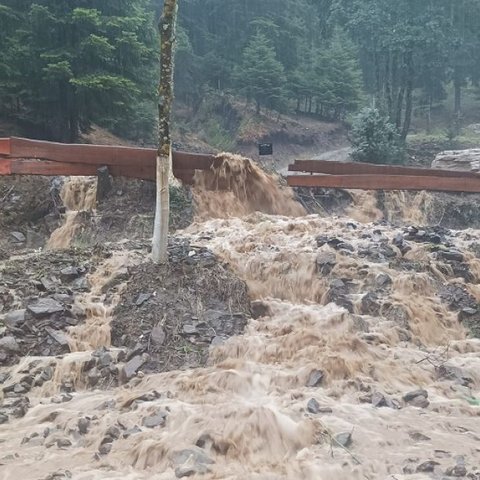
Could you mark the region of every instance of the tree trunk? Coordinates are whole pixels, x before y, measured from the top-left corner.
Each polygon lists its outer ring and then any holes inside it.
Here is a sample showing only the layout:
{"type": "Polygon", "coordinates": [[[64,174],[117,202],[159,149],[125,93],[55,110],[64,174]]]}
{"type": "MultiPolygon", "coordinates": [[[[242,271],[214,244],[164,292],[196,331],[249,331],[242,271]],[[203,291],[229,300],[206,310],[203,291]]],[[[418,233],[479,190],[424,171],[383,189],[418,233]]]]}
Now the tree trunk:
{"type": "Polygon", "coordinates": [[[406,140],[408,133],[410,129],[412,113],[413,109],[413,99],[414,77],[415,73],[414,68],[413,57],[413,53],[409,52],[406,57],[407,76],[406,95],[405,117],[402,132],[402,139],[406,140]]]}
{"type": "Polygon", "coordinates": [[[157,167],[156,179],[157,183],[157,194],[152,254],[153,262],[158,263],[166,263],[168,259],[168,237],[170,204],[169,191],[169,179],[171,167],[172,149],[170,127],[170,122],[173,99],[174,46],[177,12],[177,0],[165,0],[162,14],[159,24],[159,29],[161,46],[160,51],[160,72],[158,108],[159,112],[157,167]]]}
{"type": "Polygon", "coordinates": [[[454,75],[454,109],[455,117],[457,118],[460,116],[462,107],[461,102],[461,98],[462,82],[460,68],[456,65],[454,75]]]}

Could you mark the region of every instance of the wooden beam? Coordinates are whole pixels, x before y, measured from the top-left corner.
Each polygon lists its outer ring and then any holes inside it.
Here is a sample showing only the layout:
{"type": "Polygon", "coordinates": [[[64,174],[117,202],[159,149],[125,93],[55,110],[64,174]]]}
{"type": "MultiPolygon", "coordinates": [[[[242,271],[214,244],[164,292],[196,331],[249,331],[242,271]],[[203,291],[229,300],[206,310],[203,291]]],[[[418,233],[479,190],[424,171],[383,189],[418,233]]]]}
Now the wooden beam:
{"type": "Polygon", "coordinates": [[[0,138],[0,156],[4,156],[2,155],[8,156],[10,155],[10,151],[11,151],[10,147],[11,143],[10,138],[0,138]]]}
{"type": "Polygon", "coordinates": [[[433,169],[428,169],[412,167],[406,167],[370,164],[357,162],[338,162],[319,160],[296,160],[293,165],[289,165],[288,170],[298,172],[318,173],[336,175],[341,175],[345,174],[350,175],[370,174],[377,175],[396,175],[425,176],[462,178],[469,178],[476,177],[480,178],[480,174],[466,171],[460,171],[433,169]]]}
{"type": "Polygon", "coordinates": [[[4,159],[0,158],[0,175],[11,175],[11,160],[9,159],[4,159]]]}
{"type": "Polygon", "coordinates": [[[456,178],[440,177],[397,175],[297,175],[287,177],[287,184],[292,187],[314,187],[371,190],[410,190],[419,191],[424,190],[433,191],[456,192],[480,193],[480,178],[456,178]]]}
{"type": "MultiPolygon", "coordinates": [[[[12,158],[41,159],[58,162],[78,164],[85,164],[99,166],[122,166],[126,167],[137,166],[149,167],[156,164],[156,149],[116,146],[72,144],[65,144],[26,139],[13,137],[12,139],[0,139],[0,154],[7,155],[12,158]]],[[[206,170],[211,168],[215,159],[214,155],[179,152],[173,152],[173,158],[174,168],[189,170],[201,169],[206,170]]]]}

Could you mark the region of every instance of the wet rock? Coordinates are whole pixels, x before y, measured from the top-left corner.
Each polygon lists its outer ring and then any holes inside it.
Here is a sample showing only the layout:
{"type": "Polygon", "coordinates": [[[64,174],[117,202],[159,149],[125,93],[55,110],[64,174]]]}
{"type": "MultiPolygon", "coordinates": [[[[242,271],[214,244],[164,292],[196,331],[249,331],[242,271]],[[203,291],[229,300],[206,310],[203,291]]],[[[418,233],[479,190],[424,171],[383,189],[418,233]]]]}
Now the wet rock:
{"type": "Polygon", "coordinates": [[[442,260],[458,262],[462,262],[464,261],[464,257],[462,253],[458,251],[454,250],[441,250],[437,253],[437,257],[442,260]]]}
{"type": "Polygon", "coordinates": [[[135,302],[136,306],[141,306],[151,298],[152,294],[140,293],[137,298],[135,302]]]}
{"type": "Polygon", "coordinates": [[[332,271],[335,266],[337,262],[335,253],[329,252],[322,252],[317,255],[316,262],[317,268],[317,272],[323,275],[328,275],[332,271]]]}
{"type": "Polygon", "coordinates": [[[145,362],[143,356],[139,355],[137,355],[128,361],[124,366],[122,372],[125,379],[126,380],[128,380],[134,377],[137,372],[145,362]]]}
{"type": "Polygon", "coordinates": [[[263,301],[259,300],[254,300],[251,305],[252,312],[252,316],[255,320],[256,319],[268,316],[270,315],[270,308],[268,304],[263,301]]]}
{"type": "Polygon", "coordinates": [[[104,443],[100,445],[99,450],[99,454],[102,455],[108,455],[111,451],[112,447],[112,443],[104,443]]]}
{"type": "Polygon", "coordinates": [[[57,447],[62,448],[66,448],[72,446],[72,442],[67,438],[60,438],[56,440],[57,447]]]}
{"type": "Polygon", "coordinates": [[[307,411],[310,413],[314,414],[318,414],[319,413],[320,405],[316,399],[313,398],[309,400],[307,404],[307,411]]]}
{"type": "Polygon", "coordinates": [[[164,426],[166,422],[167,414],[166,412],[162,412],[146,417],[144,417],[142,421],[142,425],[148,428],[153,428],[161,426],[162,427],[164,426]]]}
{"type": "Polygon", "coordinates": [[[94,386],[98,383],[101,377],[101,374],[99,370],[95,367],[89,371],[87,377],[88,382],[89,386],[93,387],[94,386]]]}
{"type": "Polygon", "coordinates": [[[403,396],[403,400],[408,403],[409,402],[420,396],[422,396],[426,398],[428,398],[428,392],[423,389],[419,389],[409,392],[403,396]]]}
{"type": "Polygon", "coordinates": [[[67,335],[63,332],[59,330],[55,330],[55,329],[49,327],[45,327],[45,331],[58,343],[62,346],[68,346],[69,344],[67,335]]]}
{"type": "Polygon", "coordinates": [[[377,275],[375,279],[375,283],[376,287],[381,288],[385,288],[393,284],[391,277],[387,274],[383,273],[381,273],[377,275]]]}
{"type": "Polygon", "coordinates": [[[436,466],[441,465],[437,462],[432,460],[429,460],[417,466],[416,471],[416,472],[423,473],[433,472],[435,470],[436,466]]]}
{"type": "Polygon", "coordinates": [[[10,312],[6,314],[3,320],[3,322],[7,327],[12,328],[19,328],[25,321],[25,316],[26,310],[24,309],[20,309],[22,310],[17,310],[10,312]]]}
{"type": "Polygon", "coordinates": [[[466,371],[458,367],[446,364],[443,364],[436,369],[437,375],[439,379],[443,379],[450,380],[454,381],[459,384],[467,387],[474,383],[473,377],[466,371]]]}
{"type": "Polygon", "coordinates": [[[351,445],[353,441],[351,432],[344,432],[337,434],[334,438],[336,443],[346,448],[350,446],[351,445]]]}
{"type": "Polygon", "coordinates": [[[181,478],[197,474],[204,474],[208,472],[208,465],[215,463],[212,459],[206,455],[202,449],[197,447],[194,447],[174,452],[171,458],[176,466],[175,473],[177,478],[181,478]]]}
{"type": "Polygon", "coordinates": [[[14,353],[19,352],[20,348],[14,336],[6,336],[1,338],[0,339],[0,352],[14,353]]]}
{"type": "Polygon", "coordinates": [[[71,266],[64,268],[60,271],[61,276],[64,281],[71,281],[77,278],[81,275],[81,271],[82,270],[77,267],[71,266]]]}
{"type": "Polygon", "coordinates": [[[24,234],[20,232],[16,231],[10,233],[11,237],[13,237],[14,241],[18,243],[24,243],[26,240],[26,238],[24,234]]]}
{"type": "Polygon", "coordinates": [[[35,317],[40,318],[65,311],[63,305],[58,302],[52,298],[46,297],[48,298],[41,298],[36,302],[28,306],[27,308],[35,317]]]}
{"type": "Polygon", "coordinates": [[[182,478],[191,476],[196,475],[202,475],[208,473],[210,469],[206,466],[208,465],[200,464],[189,466],[183,466],[175,468],[175,474],[177,478],[182,478]]]}
{"type": "Polygon", "coordinates": [[[9,418],[8,415],[5,414],[0,412],[0,425],[8,422],[9,418]]]}
{"type": "Polygon", "coordinates": [[[427,441],[431,440],[431,438],[425,435],[420,432],[414,431],[408,433],[410,438],[415,441],[418,442],[423,441],[427,441]]]}
{"type": "Polygon", "coordinates": [[[383,407],[387,407],[387,401],[385,395],[379,392],[375,392],[372,396],[371,402],[374,407],[377,408],[383,407]]]}
{"type": "Polygon", "coordinates": [[[27,389],[21,384],[18,383],[14,385],[14,390],[13,388],[14,393],[21,394],[26,393],[27,391],[27,389]]]}
{"type": "Polygon", "coordinates": [[[90,425],[90,421],[88,418],[84,417],[79,419],[77,424],[79,433],[83,435],[87,434],[90,425]]]}
{"type": "Polygon", "coordinates": [[[414,399],[409,402],[409,405],[419,408],[426,408],[428,407],[430,403],[428,399],[425,396],[421,395],[414,398],[414,399]]]}
{"type": "Polygon", "coordinates": [[[104,367],[108,366],[112,363],[113,359],[111,354],[107,351],[108,352],[104,352],[99,356],[99,360],[98,363],[100,367],[104,367]]]}
{"type": "Polygon", "coordinates": [[[361,304],[361,313],[365,315],[376,316],[379,314],[380,308],[380,303],[378,302],[378,298],[376,294],[371,291],[362,297],[361,304]]]}
{"type": "Polygon", "coordinates": [[[166,334],[164,329],[161,325],[157,325],[152,329],[151,334],[151,341],[156,345],[163,345],[166,339],[166,334]]]}
{"type": "Polygon", "coordinates": [[[409,314],[407,310],[403,305],[399,304],[393,304],[388,308],[384,314],[387,319],[395,323],[400,327],[404,329],[409,329],[409,322],[410,318],[409,314]]]}
{"type": "Polygon", "coordinates": [[[311,371],[307,380],[306,386],[311,388],[316,387],[318,387],[322,382],[324,377],[324,373],[321,370],[315,369],[311,371]]]}
{"type": "Polygon", "coordinates": [[[467,470],[465,466],[466,465],[458,464],[453,467],[449,467],[446,471],[445,474],[450,477],[463,477],[467,475],[467,470]]]}
{"type": "Polygon", "coordinates": [[[115,426],[110,426],[105,433],[105,435],[110,437],[114,439],[118,439],[119,438],[121,433],[119,428],[115,426]]]}
{"type": "Polygon", "coordinates": [[[125,439],[131,436],[136,434],[141,433],[142,430],[136,425],[133,428],[129,429],[126,430],[122,435],[123,438],[125,439]]]}
{"type": "Polygon", "coordinates": [[[40,376],[40,378],[44,381],[48,381],[52,379],[53,378],[54,370],[51,366],[47,366],[43,371],[40,376]]]}

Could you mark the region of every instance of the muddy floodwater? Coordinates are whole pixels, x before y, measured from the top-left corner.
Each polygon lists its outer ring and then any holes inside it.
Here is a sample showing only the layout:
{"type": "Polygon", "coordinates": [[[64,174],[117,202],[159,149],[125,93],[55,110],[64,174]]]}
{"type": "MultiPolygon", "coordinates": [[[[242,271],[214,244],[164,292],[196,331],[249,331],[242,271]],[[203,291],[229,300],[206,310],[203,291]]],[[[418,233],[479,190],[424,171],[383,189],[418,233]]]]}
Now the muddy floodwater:
{"type": "MultiPolygon", "coordinates": [[[[205,479],[308,480],[480,478],[480,340],[474,335],[480,331],[480,287],[479,230],[469,229],[458,231],[422,226],[422,210],[428,201],[423,194],[413,206],[399,194],[389,194],[386,204],[406,212],[406,226],[395,226],[385,219],[369,192],[352,192],[356,204],[342,217],[308,215],[290,192],[252,164],[247,173],[232,159],[225,169],[198,180],[195,196],[198,220],[177,235],[189,241],[192,259],[202,249],[211,253],[246,284],[252,308],[242,333],[225,338],[216,332],[210,333],[206,366],[163,372],[148,371],[148,351],[126,351],[111,341],[115,309],[128,285],[128,271],[148,261],[148,249],[132,249],[128,241],[118,244],[87,274],[88,288],[75,295],[72,309],[81,312],[83,321],[64,329],[65,352],[60,355],[20,355],[17,362],[0,367],[0,480],[205,479]],[[241,178],[227,193],[214,192],[214,183],[228,182],[241,178]],[[113,278],[120,278],[111,294],[105,293],[113,278]]],[[[94,207],[94,187],[85,179],[67,183],[62,194],[68,210],[63,227],[52,235],[49,249],[66,248],[77,233],[74,218],[77,212],[94,207]]],[[[21,347],[21,322],[7,321],[3,311],[1,346],[13,356],[21,347]]],[[[23,300],[16,293],[8,311],[17,311],[23,300]]],[[[159,325],[147,341],[161,343],[159,325]]],[[[6,261],[1,261],[0,275],[6,275],[6,261]]],[[[18,254],[35,257],[39,251],[18,254]]],[[[131,322],[142,321],[132,313],[131,322]]],[[[200,299],[195,311],[203,311],[200,299]]],[[[163,282],[158,278],[158,295],[163,282]]]]}

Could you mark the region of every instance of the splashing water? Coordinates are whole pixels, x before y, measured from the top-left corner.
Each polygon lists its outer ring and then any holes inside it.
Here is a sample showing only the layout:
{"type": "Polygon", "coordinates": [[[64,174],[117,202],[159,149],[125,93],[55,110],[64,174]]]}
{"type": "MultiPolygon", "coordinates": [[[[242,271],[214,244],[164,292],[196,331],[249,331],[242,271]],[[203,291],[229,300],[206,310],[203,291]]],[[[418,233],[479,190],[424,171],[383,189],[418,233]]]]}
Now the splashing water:
{"type": "Polygon", "coordinates": [[[295,217],[305,214],[303,207],[294,200],[292,191],[288,188],[282,188],[276,175],[267,173],[251,160],[237,155],[222,153],[216,157],[218,164],[209,171],[200,171],[196,173],[193,191],[193,197],[196,205],[197,215],[200,219],[215,217],[225,218],[242,216],[258,211],[271,214],[291,216],[295,217]]]}
{"type": "MultiPolygon", "coordinates": [[[[101,289],[111,278],[141,258],[125,251],[105,261],[89,279],[93,290],[77,302],[88,313],[86,323],[70,330],[72,353],[59,360],[54,379],[47,386],[31,390],[31,408],[25,417],[0,426],[0,470],[2,480],[60,478],[87,480],[119,479],[135,480],[180,478],[182,470],[204,480],[336,480],[401,478],[427,460],[435,459],[443,471],[454,463],[456,455],[463,456],[470,470],[478,457],[475,445],[480,426],[477,409],[464,399],[480,395],[480,341],[469,338],[453,312],[447,310],[436,295],[436,286],[448,280],[435,266],[430,253],[419,248],[409,255],[429,267],[415,274],[373,256],[383,245],[372,233],[390,243],[398,231],[390,226],[365,223],[352,230],[347,218],[321,218],[315,215],[302,216],[289,191],[277,188],[272,178],[233,158],[200,179],[195,193],[201,219],[182,233],[194,243],[211,249],[246,281],[252,298],[264,306],[262,313],[249,321],[244,333],[212,349],[208,368],[139,376],[120,389],[85,391],[80,364],[88,358],[83,351],[109,344],[112,305],[118,301],[121,285],[107,306],[101,289]],[[53,405],[47,397],[66,374],[75,377],[77,390],[70,402],[53,405]],[[439,378],[438,367],[447,365],[459,368],[472,378],[470,388],[439,378]],[[392,279],[377,308],[365,310],[364,294],[374,291],[380,275],[392,279]],[[429,390],[429,408],[418,408],[401,402],[403,394],[420,387],[429,390]],[[316,235],[332,235],[351,245],[351,249],[335,250],[328,245],[317,247],[316,235]],[[107,456],[98,453],[107,431],[114,426],[120,433],[107,456]],[[346,290],[351,307],[330,303],[332,288],[346,290]],[[165,426],[150,428],[143,426],[143,418],[165,412],[165,426]],[[372,395],[384,395],[403,408],[373,407],[372,395]],[[337,446],[335,435],[352,432],[352,443],[345,449],[337,446]],[[45,439],[20,444],[25,436],[35,433],[42,439],[46,428],[50,429],[45,439]],[[78,419],[88,416],[88,432],[78,433],[78,419]],[[306,405],[313,397],[321,410],[314,414],[306,405]],[[53,440],[67,437],[71,445],[60,446],[53,440]],[[316,370],[324,375],[319,382],[310,380],[316,370]],[[328,258],[328,270],[323,270],[322,258],[328,258]],[[257,179],[253,191],[249,185],[249,178],[257,179]],[[51,475],[68,469],[64,477],[51,475]],[[180,451],[189,458],[180,463],[180,451]],[[231,218],[236,211],[243,218],[231,218]]],[[[378,212],[369,193],[356,197],[362,205],[357,218],[377,220],[378,212]]],[[[32,359],[26,359],[11,375],[18,377],[32,359]]],[[[473,269],[478,266],[474,258],[467,258],[473,269]]],[[[422,472],[410,478],[424,479],[422,472]]]]}
{"type": "Polygon", "coordinates": [[[77,236],[81,228],[81,224],[78,220],[78,215],[82,212],[95,210],[96,204],[96,187],[97,183],[95,178],[85,177],[70,177],[64,184],[60,195],[66,210],[63,223],[59,228],[52,233],[46,247],[52,249],[58,249],[67,248],[70,244],[73,238],[77,236]]]}

